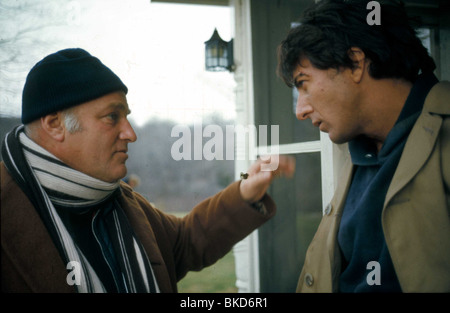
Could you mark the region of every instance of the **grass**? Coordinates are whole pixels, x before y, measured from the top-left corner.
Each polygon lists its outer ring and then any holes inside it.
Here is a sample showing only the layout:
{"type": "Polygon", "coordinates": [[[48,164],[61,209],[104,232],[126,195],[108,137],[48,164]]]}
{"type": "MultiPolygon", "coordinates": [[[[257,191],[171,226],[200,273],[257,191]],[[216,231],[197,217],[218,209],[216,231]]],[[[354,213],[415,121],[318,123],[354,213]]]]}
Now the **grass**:
{"type": "MultiPolygon", "coordinates": [[[[212,265],[198,272],[189,272],[182,280],[178,282],[178,293],[236,293],[238,290],[236,286],[236,280],[234,256],[232,250],[229,253],[212,265]]],[[[180,212],[178,213],[170,213],[179,217],[183,217],[186,213],[180,212]]]]}
{"type": "Polygon", "coordinates": [[[237,293],[237,287],[235,286],[236,280],[234,257],[233,253],[230,252],[212,266],[206,268],[199,272],[189,272],[178,284],[178,291],[181,293],[237,293]]]}

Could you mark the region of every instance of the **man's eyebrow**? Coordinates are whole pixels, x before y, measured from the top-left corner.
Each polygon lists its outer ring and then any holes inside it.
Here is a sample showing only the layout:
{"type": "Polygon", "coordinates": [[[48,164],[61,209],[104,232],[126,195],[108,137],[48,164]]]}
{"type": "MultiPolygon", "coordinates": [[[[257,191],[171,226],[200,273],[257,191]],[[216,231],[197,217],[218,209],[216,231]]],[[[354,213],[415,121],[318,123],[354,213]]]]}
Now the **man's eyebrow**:
{"type": "Polygon", "coordinates": [[[117,103],[110,103],[108,106],[108,108],[113,108],[118,109],[122,111],[125,111],[127,115],[131,113],[131,111],[127,105],[123,103],[119,102],[117,103]]]}
{"type": "Polygon", "coordinates": [[[304,76],[308,76],[305,73],[301,72],[296,75],[294,77],[292,81],[292,84],[297,87],[298,87],[299,83],[298,85],[298,79],[304,76]]]}
{"type": "Polygon", "coordinates": [[[299,78],[303,76],[306,76],[306,74],[302,72],[299,73],[295,76],[294,76],[293,80],[294,82],[299,78]]]}

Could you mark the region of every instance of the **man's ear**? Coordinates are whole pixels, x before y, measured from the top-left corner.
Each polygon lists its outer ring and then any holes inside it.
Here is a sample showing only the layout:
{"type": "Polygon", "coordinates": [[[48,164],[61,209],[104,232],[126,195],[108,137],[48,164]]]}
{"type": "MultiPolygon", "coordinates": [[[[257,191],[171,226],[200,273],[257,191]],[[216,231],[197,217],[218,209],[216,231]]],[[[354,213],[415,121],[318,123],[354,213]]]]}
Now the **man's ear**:
{"type": "Polygon", "coordinates": [[[62,116],[61,112],[57,112],[55,113],[49,114],[43,117],[41,117],[41,121],[40,119],[42,129],[51,137],[57,141],[61,142],[64,141],[65,135],[64,117],[62,116]]]}
{"type": "Polygon", "coordinates": [[[350,59],[352,60],[353,64],[352,72],[351,76],[355,83],[359,83],[362,79],[367,69],[368,65],[368,58],[367,60],[365,54],[360,48],[356,47],[352,47],[347,52],[350,59]]]}

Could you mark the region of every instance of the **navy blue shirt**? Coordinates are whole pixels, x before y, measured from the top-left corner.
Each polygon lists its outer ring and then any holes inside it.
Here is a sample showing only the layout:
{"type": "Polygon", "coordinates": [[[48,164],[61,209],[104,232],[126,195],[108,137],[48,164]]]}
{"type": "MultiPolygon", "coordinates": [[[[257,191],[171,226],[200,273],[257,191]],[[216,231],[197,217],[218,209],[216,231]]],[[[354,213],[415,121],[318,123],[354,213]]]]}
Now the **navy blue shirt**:
{"type": "Polygon", "coordinates": [[[378,153],[374,142],[366,137],[361,136],[349,142],[349,149],[355,170],[346,200],[338,233],[338,241],[343,257],[343,264],[339,282],[339,288],[341,292],[401,292],[401,290],[384,237],[381,221],[381,215],[387,191],[395,171],[408,136],[423,107],[424,101],[429,91],[438,81],[434,74],[420,75],[412,88],[398,119],[386,139],[378,153]],[[378,261],[379,269],[368,265],[371,261],[378,261]],[[374,284],[372,275],[377,275],[379,279],[379,284],[374,284]],[[369,275],[370,284],[366,281],[369,275]]]}

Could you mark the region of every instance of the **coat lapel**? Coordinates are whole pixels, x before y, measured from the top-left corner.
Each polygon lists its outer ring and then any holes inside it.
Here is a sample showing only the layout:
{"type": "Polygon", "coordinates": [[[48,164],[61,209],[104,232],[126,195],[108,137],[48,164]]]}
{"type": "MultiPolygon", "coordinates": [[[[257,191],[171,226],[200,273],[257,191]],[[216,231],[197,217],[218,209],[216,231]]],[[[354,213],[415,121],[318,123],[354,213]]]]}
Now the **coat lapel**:
{"type": "Polygon", "coordinates": [[[130,195],[131,191],[128,190],[129,187],[122,188],[123,196],[120,200],[121,207],[123,208],[132,227],[143,246],[146,252],[152,267],[160,292],[174,292],[168,272],[163,258],[156,240],[156,237],[151,227],[147,218],[134,197],[130,195]]]}
{"type": "Polygon", "coordinates": [[[347,153],[343,161],[343,165],[339,174],[339,181],[333,198],[331,202],[331,210],[328,214],[328,216],[324,216],[324,220],[330,220],[330,225],[326,229],[327,234],[326,237],[326,243],[329,254],[329,259],[332,279],[330,280],[331,285],[325,289],[335,293],[338,289],[338,280],[341,270],[341,259],[340,250],[338,246],[337,237],[338,232],[346,197],[351,183],[354,167],[349,153],[347,153]]]}
{"type": "Polygon", "coordinates": [[[385,199],[384,206],[385,208],[389,202],[404,186],[410,182],[423,166],[430,155],[436,143],[442,123],[442,117],[438,114],[448,114],[448,106],[444,102],[446,97],[441,94],[445,90],[447,93],[448,84],[443,83],[439,83],[431,90],[425,101],[423,112],[419,117],[410,134],[406,143],[396,171],[394,175],[385,199]]]}
{"type": "Polygon", "coordinates": [[[343,208],[345,203],[345,201],[352,179],[354,167],[351,160],[350,154],[348,154],[344,162],[341,172],[335,193],[335,195],[332,201],[333,205],[336,209],[335,214],[342,215],[343,208]]]}

